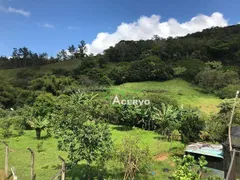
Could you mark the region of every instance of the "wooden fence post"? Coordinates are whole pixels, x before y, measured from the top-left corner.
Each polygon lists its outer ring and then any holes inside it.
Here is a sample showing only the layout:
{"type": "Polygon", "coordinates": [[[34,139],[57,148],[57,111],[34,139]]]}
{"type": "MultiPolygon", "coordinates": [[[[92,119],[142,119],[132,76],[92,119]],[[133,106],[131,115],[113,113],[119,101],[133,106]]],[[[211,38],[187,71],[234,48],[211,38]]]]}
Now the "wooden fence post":
{"type": "Polygon", "coordinates": [[[61,175],[61,180],[65,180],[65,173],[66,169],[65,165],[65,161],[60,155],[59,158],[62,162],[61,175]]]}
{"type": "Polygon", "coordinates": [[[34,160],[35,156],[34,158],[34,153],[31,148],[28,147],[27,150],[29,150],[31,153],[31,176],[30,180],[35,180],[35,176],[36,176],[34,172],[34,164],[35,158],[34,160]]]}
{"type": "Polygon", "coordinates": [[[1,142],[5,145],[5,176],[7,179],[8,175],[8,165],[9,161],[8,163],[9,157],[9,148],[8,144],[4,141],[1,142]]]}

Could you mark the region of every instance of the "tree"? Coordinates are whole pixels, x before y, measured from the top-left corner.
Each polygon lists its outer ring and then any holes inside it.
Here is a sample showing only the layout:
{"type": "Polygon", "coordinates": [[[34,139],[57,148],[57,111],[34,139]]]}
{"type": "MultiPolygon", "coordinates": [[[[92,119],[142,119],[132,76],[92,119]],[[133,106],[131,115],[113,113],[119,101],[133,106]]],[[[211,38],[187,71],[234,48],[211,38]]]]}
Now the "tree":
{"type": "Polygon", "coordinates": [[[204,121],[200,115],[201,115],[199,111],[194,109],[181,109],[179,112],[179,118],[180,122],[179,123],[180,125],[179,130],[181,131],[182,137],[182,141],[185,142],[194,142],[198,140],[199,140],[200,136],[199,136],[201,131],[203,130],[205,126],[205,122],[204,121]]]}
{"type": "Polygon", "coordinates": [[[84,58],[87,54],[86,55],[87,49],[87,48],[86,44],[84,40],[80,41],[80,44],[78,46],[78,50],[75,54],[76,57],[79,58],[84,58]]]}
{"type": "MultiPolygon", "coordinates": [[[[220,110],[219,111],[217,114],[213,114],[206,123],[206,130],[210,135],[210,139],[213,141],[217,141],[221,142],[225,140],[226,138],[228,127],[229,119],[231,115],[232,111],[232,107],[234,102],[234,99],[227,99],[223,101],[222,102],[219,106],[218,106],[220,110]]],[[[236,126],[240,125],[240,101],[238,101],[237,104],[235,111],[235,114],[233,120],[233,125],[237,125],[236,126]]]]}
{"type": "Polygon", "coordinates": [[[150,56],[142,60],[138,61],[131,62],[130,66],[127,73],[128,73],[127,79],[132,82],[136,81],[140,81],[159,80],[167,80],[172,78],[173,72],[171,68],[166,65],[163,61],[161,61],[159,57],[155,56],[150,56]]]}
{"type": "Polygon", "coordinates": [[[209,63],[208,61],[206,68],[198,73],[196,77],[196,81],[198,85],[199,86],[204,89],[204,91],[213,93],[213,92],[219,95],[221,95],[222,92],[220,91],[225,91],[227,90],[223,88],[230,85],[238,85],[239,81],[239,77],[237,72],[230,70],[225,71],[221,69],[221,63],[217,62],[213,62],[209,63]]]}
{"type": "Polygon", "coordinates": [[[160,109],[154,108],[154,119],[157,125],[159,131],[163,133],[167,133],[168,136],[173,130],[178,129],[180,125],[178,119],[178,115],[179,111],[171,105],[167,105],[163,103],[162,104],[160,109]]]}
{"type": "Polygon", "coordinates": [[[48,92],[54,94],[52,95],[68,94],[77,89],[77,83],[74,79],[70,77],[66,77],[62,76],[61,77],[57,77],[53,75],[49,76],[46,75],[41,77],[31,80],[29,83],[29,84],[28,88],[31,90],[36,91],[38,90],[48,92]]]}
{"type": "Polygon", "coordinates": [[[55,130],[56,134],[59,138],[59,149],[63,150],[68,152],[68,157],[72,164],[77,164],[79,161],[86,160],[89,166],[93,162],[100,162],[102,165],[109,157],[112,146],[111,134],[109,130],[108,125],[101,123],[101,121],[94,116],[97,107],[95,99],[96,95],[92,94],[87,94],[79,92],[72,95],[69,101],[65,102],[60,102],[59,106],[59,110],[54,113],[55,126],[55,130]]]}
{"type": "Polygon", "coordinates": [[[8,80],[2,76],[0,76],[0,82],[1,80],[0,87],[0,107],[5,108],[10,108],[14,106],[16,102],[17,94],[18,93],[17,88],[13,87],[13,85],[8,81],[10,80],[8,80]]]}
{"type": "Polygon", "coordinates": [[[54,109],[55,103],[55,99],[53,95],[49,93],[41,93],[36,99],[32,107],[27,107],[26,110],[28,118],[29,118],[28,123],[36,132],[36,136],[38,140],[41,139],[41,134],[42,130],[48,129],[50,127],[51,123],[50,124],[51,115],[54,109]]]}
{"type": "Polygon", "coordinates": [[[66,50],[62,49],[61,51],[57,53],[57,58],[62,61],[68,60],[69,58],[68,54],[67,54],[66,50]]]}
{"type": "Polygon", "coordinates": [[[68,47],[68,51],[73,55],[74,54],[76,49],[74,45],[72,45],[68,47]]]}

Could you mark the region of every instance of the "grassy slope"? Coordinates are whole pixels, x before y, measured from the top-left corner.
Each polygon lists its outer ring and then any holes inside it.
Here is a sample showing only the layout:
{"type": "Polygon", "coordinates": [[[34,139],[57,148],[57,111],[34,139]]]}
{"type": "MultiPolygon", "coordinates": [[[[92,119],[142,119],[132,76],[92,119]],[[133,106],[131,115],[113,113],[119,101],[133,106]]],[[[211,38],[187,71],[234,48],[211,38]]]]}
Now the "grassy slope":
{"type": "MultiPolygon", "coordinates": [[[[137,95],[144,99],[146,92],[141,92],[144,90],[165,90],[164,95],[168,96],[172,98],[177,101],[180,105],[187,106],[196,107],[200,108],[203,112],[209,113],[218,111],[217,110],[217,106],[221,101],[220,99],[215,96],[202,93],[197,87],[183,80],[179,79],[175,79],[173,80],[162,82],[144,82],[132,83],[128,83],[118,86],[113,86],[111,89],[109,97],[111,99],[113,99],[115,95],[122,96],[120,97],[133,96],[133,97],[137,95]]],[[[153,93],[156,94],[157,96],[157,93],[153,93]]]]}
{"type": "Polygon", "coordinates": [[[39,74],[42,73],[52,73],[50,72],[54,69],[61,68],[69,70],[71,70],[77,67],[80,63],[80,61],[76,60],[68,60],[70,61],[66,61],[50,64],[46,65],[38,67],[39,68],[24,68],[12,69],[0,70],[0,75],[2,75],[8,78],[12,78],[15,77],[18,72],[23,70],[26,69],[30,69],[39,74]]]}
{"type": "MultiPolygon", "coordinates": [[[[59,165],[61,164],[58,158],[59,155],[67,159],[67,155],[65,152],[61,152],[57,150],[57,139],[53,138],[50,138],[43,140],[43,147],[44,151],[39,153],[36,148],[39,141],[35,139],[35,131],[25,131],[25,133],[23,136],[12,138],[6,139],[9,145],[10,149],[10,167],[14,166],[20,179],[29,179],[30,171],[30,154],[26,148],[31,147],[36,153],[36,158],[35,169],[37,175],[37,179],[45,180],[49,179],[55,175],[58,171],[60,167],[59,165]]],[[[142,147],[149,146],[152,154],[154,156],[157,154],[169,151],[172,143],[160,140],[158,139],[159,135],[153,132],[146,131],[138,129],[127,131],[122,131],[120,126],[111,126],[112,136],[114,143],[119,144],[124,136],[132,136],[140,138],[140,144],[142,147]]],[[[3,169],[4,165],[4,145],[0,144],[0,169],[3,169]]],[[[67,179],[71,179],[74,176],[81,177],[81,170],[76,168],[73,172],[67,173],[67,179]]],[[[154,165],[151,169],[154,171],[158,171],[158,168],[168,167],[169,159],[165,163],[161,162],[154,165]]],[[[185,146],[179,142],[173,142],[172,145],[173,148],[179,148],[181,149],[185,146]]],[[[109,172],[112,171],[114,176],[114,170],[112,170],[112,165],[110,161],[108,165],[109,172]]],[[[157,177],[162,177],[166,175],[162,174],[157,177]]]]}
{"type": "MultiPolygon", "coordinates": [[[[108,98],[113,99],[116,94],[124,96],[127,95],[133,96],[135,95],[144,97],[145,94],[141,90],[164,90],[168,91],[163,95],[169,96],[177,101],[180,105],[196,107],[200,108],[204,112],[209,113],[218,111],[216,106],[222,101],[220,99],[212,95],[208,95],[200,92],[198,88],[183,80],[179,79],[163,82],[146,82],[132,83],[128,83],[118,86],[112,86],[110,94],[106,95],[108,98]]],[[[65,61],[42,66],[38,68],[31,68],[34,72],[39,73],[51,73],[52,70],[56,68],[61,68],[71,70],[75,68],[80,64],[80,60],[68,60],[70,61],[65,61]]],[[[0,70],[0,74],[7,78],[14,78],[18,72],[24,69],[24,68],[20,69],[16,69],[0,70]]],[[[113,66],[113,64],[109,64],[109,66],[113,66]]]]}

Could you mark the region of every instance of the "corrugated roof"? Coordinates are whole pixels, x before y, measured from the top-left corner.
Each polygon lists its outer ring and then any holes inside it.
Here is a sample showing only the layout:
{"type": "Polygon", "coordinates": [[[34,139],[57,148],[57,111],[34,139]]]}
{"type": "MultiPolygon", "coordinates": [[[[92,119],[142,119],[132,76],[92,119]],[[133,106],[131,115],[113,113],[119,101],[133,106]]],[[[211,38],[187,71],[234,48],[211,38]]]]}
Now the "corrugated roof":
{"type": "Polygon", "coordinates": [[[221,145],[210,144],[202,143],[194,143],[186,147],[185,152],[193,153],[203,155],[215,157],[219,158],[223,158],[223,146],[221,145]]]}

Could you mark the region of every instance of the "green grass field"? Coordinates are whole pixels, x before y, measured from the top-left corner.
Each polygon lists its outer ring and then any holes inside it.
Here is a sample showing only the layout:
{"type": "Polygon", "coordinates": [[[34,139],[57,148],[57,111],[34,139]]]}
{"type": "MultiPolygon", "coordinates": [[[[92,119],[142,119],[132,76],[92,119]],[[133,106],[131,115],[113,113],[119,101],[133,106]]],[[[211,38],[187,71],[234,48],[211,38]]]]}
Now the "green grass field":
{"type": "Polygon", "coordinates": [[[157,98],[157,94],[166,96],[171,98],[172,99],[177,101],[180,106],[182,105],[185,106],[196,107],[208,114],[212,112],[216,112],[218,110],[217,106],[221,101],[222,100],[213,95],[210,95],[202,93],[199,88],[181,79],[176,79],[172,80],[163,82],[143,82],[129,83],[123,84],[119,86],[113,86],[110,91],[111,92],[107,95],[109,100],[113,100],[116,94],[120,98],[129,97],[127,98],[137,96],[143,99],[147,97],[148,94],[154,94],[157,98]],[[151,91],[159,91],[156,93],[150,93],[144,91],[151,91]]]}
{"type": "Polygon", "coordinates": [[[0,70],[0,75],[1,75],[7,78],[14,78],[18,72],[22,71],[23,70],[28,69],[32,70],[36,73],[38,74],[45,73],[51,73],[53,69],[62,68],[67,70],[71,70],[75,68],[77,68],[80,63],[80,61],[78,60],[70,60],[68,61],[64,61],[41,66],[39,67],[26,68],[10,69],[0,70]]]}
{"type": "MultiPolygon", "coordinates": [[[[20,179],[24,180],[30,178],[30,153],[27,149],[27,146],[31,148],[35,151],[36,157],[35,170],[37,175],[37,179],[43,180],[47,180],[54,176],[58,172],[60,168],[61,163],[58,157],[60,155],[67,160],[67,156],[66,152],[62,152],[57,150],[57,139],[52,137],[38,141],[35,137],[35,131],[25,131],[24,135],[22,136],[10,138],[4,140],[9,144],[10,154],[9,152],[10,160],[9,167],[15,167],[18,175],[20,179]],[[43,140],[43,152],[37,152],[37,144],[43,140]]],[[[179,142],[167,142],[159,139],[159,135],[153,132],[137,129],[126,131],[125,132],[121,126],[111,126],[112,138],[115,144],[119,144],[124,137],[128,136],[132,136],[140,139],[140,146],[147,146],[150,148],[153,159],[157,154],[167,153],[171,147],[174,149],[178,149],[182,152],[184,145],[179,142]]],[[[153,171],[157,174],[151,178],[156,179],[161,178],[169,175],[169,173],[162,173],[162,168],[172,168],[172,157],[169,156],[165,161],[161,162],[155,162],[153,167],[151,167],[151,171],[153,171]]],[[[78,167],[73,168],[73,170],[67,173],[67,179],[81,179],[83,176],[85,167],[81,162],[78,167]]],[[[0,146],[0,169],[3,170],[4,166],[4,146],[2,143],[0,146]]],[[[108,172],[110,177],[115,177],[113,166],[114,162],[109,161],[107,165],[108,172]]],[[[43,133],[44,138],[45,133],[43,133]]]]}

